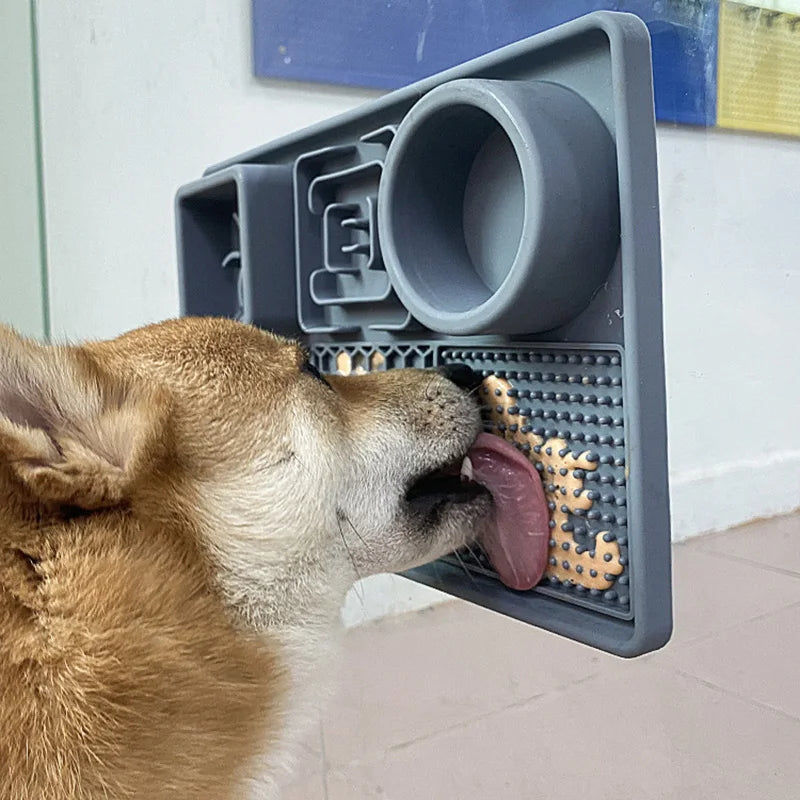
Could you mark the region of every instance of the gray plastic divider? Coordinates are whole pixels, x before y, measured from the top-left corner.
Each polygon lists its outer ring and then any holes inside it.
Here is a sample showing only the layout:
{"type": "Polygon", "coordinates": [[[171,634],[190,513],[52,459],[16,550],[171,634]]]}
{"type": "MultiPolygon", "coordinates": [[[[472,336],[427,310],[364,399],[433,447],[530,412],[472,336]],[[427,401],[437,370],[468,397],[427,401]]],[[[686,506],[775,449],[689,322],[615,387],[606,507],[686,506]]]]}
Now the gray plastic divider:
{"type": "Polygon", "coordinates": [[[291,209],[293,185],[291,169],[281,165],[242,165],[228,167],[180,189],[176,198],[176,215],[178,246],[180,254],[179,286],[182,312],[197,315],[223,315],[270,327],[282,333],[294,333],[298,328],[294,314],[295,280],[293,272],[280,266],[291,263],[294,243],[286,234],[293,227],[291,209]],[[274,273],[265,281],[263,271],[271,266],[274,273]],[[184,257],[190,259],[191,270],[184,269],[184,257]]]}
{"type": "Polygon", "coordinates": [[[633,15],[598,11],[382,97],[355,110],[211,167],[203,178],[180,189],[176,202],[182,312],[232,316],[305,339],[320,370],[346,374],[408,366],[432,367],[461,361],[484,374],[485,425],[527,454],[540,471],[551,508],[552,550],[545,580],[528,593],[503,588],[476,547],[407,573],[414,579],[546,629],[623,656],[635,656],[664,645],[671,632],[670,534],[665,412],[657,178],[649,36],[643,22],[633,15]]]}

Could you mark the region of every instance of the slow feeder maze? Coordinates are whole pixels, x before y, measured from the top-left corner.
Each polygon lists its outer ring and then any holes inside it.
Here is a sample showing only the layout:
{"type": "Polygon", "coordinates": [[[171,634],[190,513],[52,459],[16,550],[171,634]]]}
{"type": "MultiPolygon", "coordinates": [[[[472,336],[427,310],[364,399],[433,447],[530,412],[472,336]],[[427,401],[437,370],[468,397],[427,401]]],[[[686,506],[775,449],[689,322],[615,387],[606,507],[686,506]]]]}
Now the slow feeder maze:
{"type": "Polygon", "coordinates": [[[409,578],[537,626],[628,658],[662,646],[671,632],[670,530],[656,156],[650,40],[646,26],[635,15],[599,11],[397,90],[351,111],[208,167],[203,178],[181,187],[176,199],[181,305],[183,314],[229,316],[303,340],[320,372],[352,374],[408,367],[426,369],[462,362],[483,376],[484,425],[525,453],[539,471],[549,508],[551,537],[545,578],[529,592],[505,588],[478,547],[405,572],[409,578]]]}

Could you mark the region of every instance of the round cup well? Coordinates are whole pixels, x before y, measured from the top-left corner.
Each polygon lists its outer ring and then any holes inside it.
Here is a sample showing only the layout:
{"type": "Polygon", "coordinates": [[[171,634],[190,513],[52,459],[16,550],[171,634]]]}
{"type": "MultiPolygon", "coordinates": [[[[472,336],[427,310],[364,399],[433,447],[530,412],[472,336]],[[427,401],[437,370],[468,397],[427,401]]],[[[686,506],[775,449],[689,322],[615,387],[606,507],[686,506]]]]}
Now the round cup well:
{"type": "Polygon", "coordinates": [[[607,274],[619,244],[616,162],[613,141],[601,119],[585,101],[569,89],[552,83],[479,80],[469,79],[443,84],[425,95],[403,119],[387,157],[378,203],[379,230],[385,264],[398,296],[415,318],[432,330],[448,334],[502,333],[507,334],[533,333],[554,328],[581,312],[607,274]]]}

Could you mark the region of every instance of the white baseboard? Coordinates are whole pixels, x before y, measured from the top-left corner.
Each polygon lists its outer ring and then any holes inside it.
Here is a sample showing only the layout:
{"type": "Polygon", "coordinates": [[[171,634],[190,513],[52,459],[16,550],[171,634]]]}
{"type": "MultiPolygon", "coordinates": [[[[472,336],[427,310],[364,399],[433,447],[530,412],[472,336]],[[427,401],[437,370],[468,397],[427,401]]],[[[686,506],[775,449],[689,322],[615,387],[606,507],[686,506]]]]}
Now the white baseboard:
{"type": "Polygon", "coordinates": [[[679,541],[708,532],[721,531],[760,518],[774,516],[791,512],[800,507],[800,450],[790,450],[766,454],[758,458],[730,462],[714,467],[675,473],[671,478],[672,540],[679,541]]]}

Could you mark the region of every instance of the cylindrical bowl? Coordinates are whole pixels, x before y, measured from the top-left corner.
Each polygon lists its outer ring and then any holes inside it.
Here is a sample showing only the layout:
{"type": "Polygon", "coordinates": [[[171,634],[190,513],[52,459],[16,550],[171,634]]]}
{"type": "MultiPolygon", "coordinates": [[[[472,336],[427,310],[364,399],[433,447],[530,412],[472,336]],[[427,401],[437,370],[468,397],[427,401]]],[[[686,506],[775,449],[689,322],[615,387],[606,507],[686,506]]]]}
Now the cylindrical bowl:
{"type": "Polygon", "coordinates": [[[378,201],[379,234],[385,265],[398,296],[413,316],[429,329],[450,335],[487,333],[510,334],[535,333],[556,328],[581,312],[605,279],[619,245],[619,216],[615,146],[611,135],[596,111],[580,96],[568,88],[550,82],[466,79],[445,83],[426,94],[403,119],[387,155],[378,201]]]}

